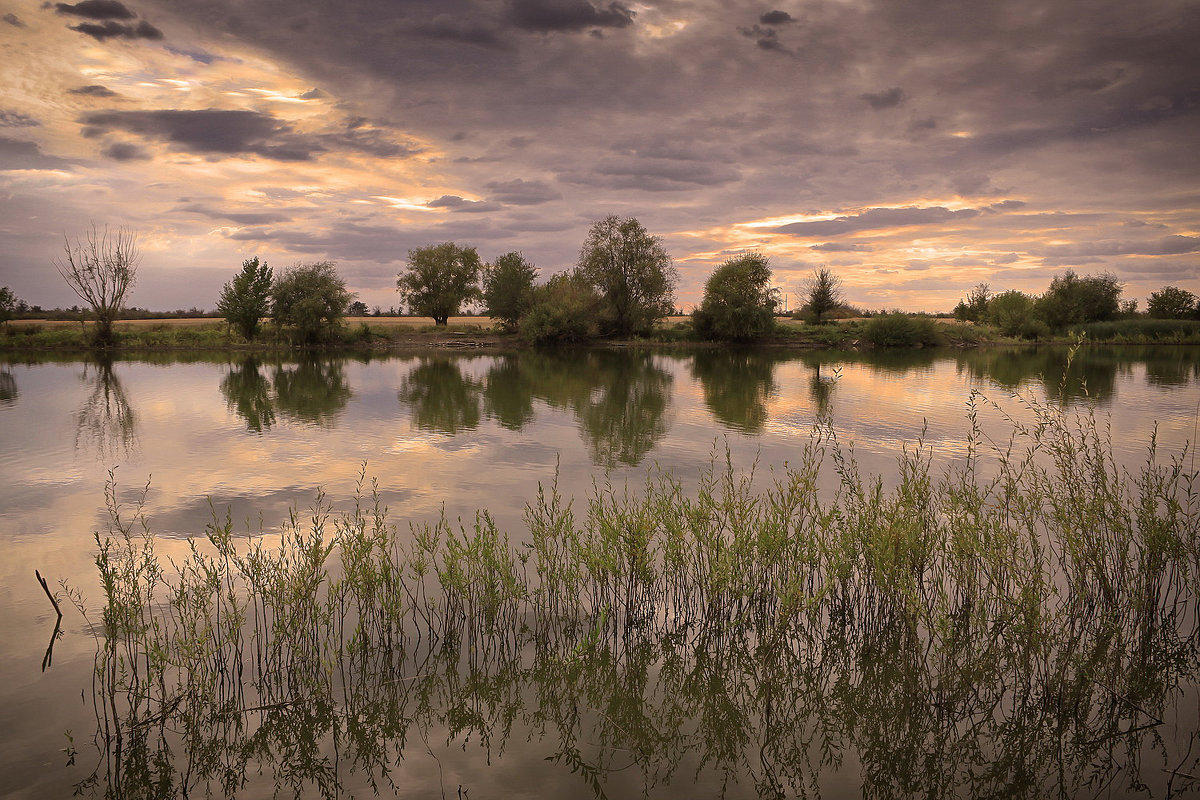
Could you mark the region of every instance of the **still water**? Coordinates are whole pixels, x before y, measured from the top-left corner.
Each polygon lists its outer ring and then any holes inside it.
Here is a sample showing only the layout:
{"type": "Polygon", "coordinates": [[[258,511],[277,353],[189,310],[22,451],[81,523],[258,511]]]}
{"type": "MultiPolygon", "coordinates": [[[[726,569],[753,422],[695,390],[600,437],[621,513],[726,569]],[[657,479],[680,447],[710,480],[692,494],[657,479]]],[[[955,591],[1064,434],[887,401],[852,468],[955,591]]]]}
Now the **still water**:
{"type": "MultiPolygon", "coordinates": [[[[951,467],[965,456],[972,409],[988,434],[1004,440],[1003,410],[1022,420],[1023,397],[1093,411],[1110,430],[1117,462],[1138,468],[1154,435],[1160,460],[1179,455],[1195,436],[1200,403],[1200,348],[1085,348],[1069,365],[1064,349],[878,353],[666,352],[592,351],[487,355],[430,354],[379,358],[274,360],[193,354],[100,361],[55,360],[11,361],[0,368],[0,603],[0,797],[52,797],[111,792],[110,784],[86,782],[108,754],[97,752],[92,674],[96,645],[88,622],[74,608],[64,608],[63,632],[47,654],[56,617],[33,572],[83,593],[85,607],[98,606],[94,532],[106,530],[105,485],[110,479],[127,511],[139,502],[165,556],[183,558],[186,537],[203,535],[206,523],[228,513],[242,534],[273,533],[293,508],[305,513],[319,488],[335,509],[350,504],[360,472],[378,481],[380,499],[396,522],[471,519],[484,507],[516,542],[523,538],[525,505],[552,482],[582,504],[595,482],[639,486],[658,469],[690,486],[713,459],[767,475],[798,459],[819,416],[829,415],[842,445],[851,446],[862,470],[893,484],[897,456],[921,442],[938,470],[951,467]]],[[[780,763],[766,708],[765,740],[751,746],[703,736],[734,725],[710,699],[683,739],[662,734],[638,757],[609,761],[603,776],[575,743],[559,741],[547,727],[544,706],[587,702],[590,675],[548,673],[541,664],[494,693],[514,692],[510,717],[462,723],[469,710],[448,702],[439,717],[428,697],[389,697],[393,714],[413,703],[427,723],[410,733],[392,728],[387,783],[357,763],[333,769],[333,783],[307,775],[295,785],[311,796],[401,795],[534,796],[684,792],[696,796],[757,796],[769,754],[780,763]],[[654,762],[673,765],[664,775],[646,768],[654,762]]],[[[844,698],[834,717],[877,714],[877,738],[841,750],[827,741],[809,740],[785,795],[807,790],[825,797],[922,793],[933,784],[916,779],[882,779],[878,772],[911,768],[923,753],[903,723],[919,713],[897,674],[882,674],[871,695],[844,698]]],[[[659,705],[649,696],[639,714],[662,713],[662,699],[698,690],[670,670],[672,650],[661,643],[624,643],[622,669],[656,673],[659,705]]],[[[277,769],[293,755],[232,782],[206,784],[216,795],[268,796],[295,788],[277,769]]],[[[1194,682],[1171,701],[1184,706],[1161,733],[1173,742],[1195,742],[1197,710],[1194,682]]],[[[1177,762],[1143,767],[1154,797],[1175,792],[1177,762]]],[[[308,717],[272,721],[281,730],[319,729],[333,712],[315,700],[308,717]]],[[[472,697],[454,665],[429,693],[472,697]]],[[[744,663],[704,668],[714,681],[753,673],[744,663]]],[[[997,787],[978,775],[979,785],[960,782],[950,790],[975,795],[997,787]]],[[[1083,796],[1109,789],[1082,781],[1065,791],[1083,796]]],[[[589,712],[612,722],[616,706],[589,712]]],[[[959,755],[977,765],[988,761],[977,753],[959,755]]],[[[1165,762],[1173,748],[1149,755],[1165,762]]],[[[837,477],[821,477],[831,491],[837,477]]]]}

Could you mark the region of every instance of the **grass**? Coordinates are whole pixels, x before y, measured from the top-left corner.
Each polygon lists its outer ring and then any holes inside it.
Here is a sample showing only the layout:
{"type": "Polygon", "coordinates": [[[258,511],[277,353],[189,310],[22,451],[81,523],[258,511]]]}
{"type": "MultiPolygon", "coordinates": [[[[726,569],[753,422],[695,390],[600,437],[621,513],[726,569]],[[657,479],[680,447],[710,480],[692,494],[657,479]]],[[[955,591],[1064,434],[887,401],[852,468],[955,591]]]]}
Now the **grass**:
{"type": "Polygon", "coordinates": [[[281,791],[335,793],[350,774],[379,791],[398,790],[396,765],[428,749],[431,736],[500,753],[526,739],[543,743],[548,770],[570,770],[598,797],[633,766],[645,790],[691,779],[717,786],[740,780],[764,797],[814,792],[821,770],[836,770],[850,751],[862,765],[862,793],[1031,797],[1132,790],[1144,783],[1182,793],[1200,788],[1196,720],[1171,721],[1178,686],[1195,685],[1200,637],[1200,490],[1191,452],[1160,463],[1152,440],[1139,471],[1116,467],[1106,428],[1091,415],[1019,398],[1008,439],[993,443],[974,420],[988,399],[973,394],[967,458],[939,466],[921,443],[900,453],[894,489],[861,470],[829,419],[820,422],[794,462],[763,475],[715,454],[690,492],[674,475],[652,471],[641,488],[596,481],[582,506],[571,502],[555,483],[538,489],[516,542],[483,510],[467,521],[393,522],[363,470],[354,507],[337,513],[321,497],[271,537],[238,534],[227,511],[176,561],[162,560],[141,507],[122,508],[108,487],[109,530],[95,541],[104,602],[97,613],[75,592],[76,605],[96,623],[97,764],[80,789],[131,797],[219,790],[234,795],[257,773],[281,791]],[[838,479],[833,493],[817,488],[831,469],[838,479]]]}

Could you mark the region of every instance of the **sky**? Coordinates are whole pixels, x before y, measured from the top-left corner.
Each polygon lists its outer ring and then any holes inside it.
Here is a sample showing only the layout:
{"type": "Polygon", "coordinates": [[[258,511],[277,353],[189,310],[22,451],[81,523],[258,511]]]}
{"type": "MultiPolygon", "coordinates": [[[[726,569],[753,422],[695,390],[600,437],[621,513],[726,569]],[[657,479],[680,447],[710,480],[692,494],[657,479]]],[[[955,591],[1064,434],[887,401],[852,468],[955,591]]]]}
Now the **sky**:
{"type": "Polygon", "coordinates": [[[1193,0],[982,0],[775,0],[761,4],[739,0],[88,0],[76,3],[0,0],[0,282],[32,305],[69,306],[79,302],[52,266],[65,244],[94,226],[135,230],[143,256],[129,303],[150,309],[214,308],[222,286],[254,255],[279,270],[301,263],[335,261],[350,290],[371,307],[400,306],[394,284],[410,249],[447,241],[475,247],[485,261],[519,250],[546,276],[573,266],[591,223],[611,214],[635,218],[662,239],[679,272],[678,304],[698,303],[708,276],[720,262],[751,249],[769,255],[776,285],[795,307],[814,268],[829,267],[841,280],[846,298],[860,307],[948,312],[975,284],[1040,293],[1057,273],[1114,273],[1140,302],[1166,284],[1200,292],[1200,4],[1193,0]]]}

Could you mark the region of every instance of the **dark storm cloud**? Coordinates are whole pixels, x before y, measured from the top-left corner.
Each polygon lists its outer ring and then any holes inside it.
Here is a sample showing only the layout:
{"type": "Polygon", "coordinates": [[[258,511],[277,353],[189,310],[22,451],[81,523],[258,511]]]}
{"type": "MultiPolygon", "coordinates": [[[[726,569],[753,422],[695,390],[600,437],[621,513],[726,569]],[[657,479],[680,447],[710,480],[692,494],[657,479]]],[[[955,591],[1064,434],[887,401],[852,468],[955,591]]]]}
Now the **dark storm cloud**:
{"type": "Polygon", "coordinates": [[[526,181],[522,179],[515,179],[510,181],[498,181],[486,183],[484,187],[494,201],[510,205],[536,205],[562,198],[561,194],[545,183],[537,181],[526,181]]]}
{"type": "Polygon", "coordinates": [[[370,155],[385,158],[407,157],[422,152],[421,148],[408,144],[402,144],[392,140],[387,132],[377,129],[364,129],[358,125],[352,125],[343,133],[321,135],[320,140],[331,149],[344,149],[357,151],[370,155]]]}
{"type": "Polygon", "coordinates": [[[902,104],[906,98],[905,92],[899,87],[893,87],[877,93],[865,93],[859,96],[873,109],[877,111],[896,107],[902,104]]]}
{"type": "Polygon", "coordinates": [[[39,146],[33,142],[13,139],[6,137],[0,136],[0,171],[40,170],[45,169],[59,169],[67,166],[71,163],[64,159],[42,153],[39,146]]]}
{"type": "Polygon", "coordinates": [[[101,41],[112,38],[160,40],[164,38],[162,31],[144,20],[140,21],[136,25],[119,23],[111,20],[100,23],[82,23],[69,28],[101,41]]]}
{"type": "Polygon", "coordinates": [[[109,145],[102,149],[102,154],[109,158],[118,161],[148,160],[150,156],[144,149],[135,144],[124,142],[117,142],[109,145]]]}
{"type": "Polygon", "coordinates": [[[67,91],[71,94],[87,96],[93,97],[104,98],[116,97],[118,93],[102,85],[87,85],[73,89],[67,91]]]}
{"type": "Polygon", "coordinates": [[[32,117],[22,113],[10,110],[0,110],[0,127],[10,127],[17,128],[38,127],[41,123],[32,117]]]}
{"type": "Polygon", "coordinates": [[[58,14],[76,16],[94,20],[131,20],[136,18],[136,14],[130,10],[122,3],[115,0],[82,0],[84,1],[73,5],[62,3],[55,3],[55,9],[58,14]]]}
{"type": "Polygon", "coordinates": [[[779,25],[788,23],[794,21],[789,13],[778,10],[774,10],[763,14],[759,18],[759,22],[764,25],[779,25]]]}
{"type": "Polygon", "coordinates": [[[20,28],[25,28],[27,27],[14,13],[6,13],[0,19],[12,26],[20,28]]]}
{"type": "Polygon", "coordinates": [[[585,0],[509,0],[509,18],[516,27],[526,30],[540,32],[569,31],[579,31],[591,28],[626,28],[634,23],[635,12],[620,2],[594,4],[585,0]]]}
{"type": "Polygon", "coordinates": [[[884,208],[873,208],[856,215],[839,217],[835,219],[793,223],[776,228],[774,232],[804,236],[833,236],[870,230],[944,223],[973,218],[981,213],[975,209],[951,210],[941,206],[931,207],[884,208]]]}
{"type": "Polygon", "coordinates": [[[430,208],[445,208],[457,212],[484,212],[496,210],[500,207],[496,204],[483,201],[471,201],[456,195],[443,195],[425,205],[430,208]]]}
{"type": "Polygon", "coordinates": [[[441,14],[428,21],[412,27],[413,32],[425,37],[486,47],[502,47],[506,45],[495,28],[448,14],[441,14]]]}
{"type": "Polygon", "coordinates": [[[209,109],[205,110],[108,111],[85,115],[79,120],[84,126],[84,136],[94,137],[118,131],[166,142],[183,151],[201,154],[257,155],[273,160],[286,161],[304,161],[327,149],[311,137],[296,135],[289,126],[266,114],[254,111],[209,109]]]}

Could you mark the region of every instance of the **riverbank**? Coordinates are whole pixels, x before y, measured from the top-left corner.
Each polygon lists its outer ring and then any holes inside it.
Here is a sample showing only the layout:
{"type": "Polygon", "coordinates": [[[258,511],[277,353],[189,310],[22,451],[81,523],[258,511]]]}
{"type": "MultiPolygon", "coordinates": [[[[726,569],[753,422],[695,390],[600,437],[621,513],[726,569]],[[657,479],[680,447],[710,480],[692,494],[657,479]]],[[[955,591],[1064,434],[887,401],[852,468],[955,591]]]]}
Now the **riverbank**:
{"type": "MultiPolygon", "coordinates": [[[[1118,344],[1200,344],[1200,321],[1153,320],[1140,318],[1080,326],[1058,335],[1029,340],[1002,336],[995,328],[950,319],[894,314],[815,325],[789,318],[779,318],[773,335],[754,344],[761,347],[790,349],[898,347],[902,348],[939,346],[962,347],[1026,344],[1069,344],[1082,337],[1089,343],[1118,344]]],[[[446,326],[433,326],[426,317],[348,317],[334,339],[315,347],[327,351],[386,352],[438,349],[518,350],[531,346],[516,334],[501,331],[490,317],[452,317],[446,326]]],[[[190,349],[265,353],[288,352],[301,348],[270,327],[253,343],[240,338],[222,319],[207,318],[129,319],[116,323],[116,351],[125,352],[190,349]]],[[[89,351],[88,338],[92,323],[66,320],[12,320],[0,332],[0,352],[89,351]]],[[[727,343],[704,341],[696,336],[689,316],[675,316],[664,319],[650,336],[628,340],[596,339],[589,344],[611,347],[655,345],[676,348],[723,348],[727,343]]]]}

